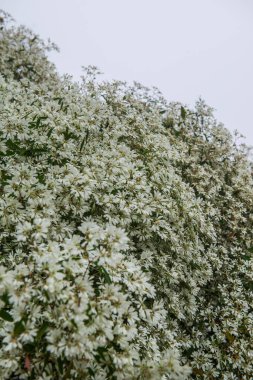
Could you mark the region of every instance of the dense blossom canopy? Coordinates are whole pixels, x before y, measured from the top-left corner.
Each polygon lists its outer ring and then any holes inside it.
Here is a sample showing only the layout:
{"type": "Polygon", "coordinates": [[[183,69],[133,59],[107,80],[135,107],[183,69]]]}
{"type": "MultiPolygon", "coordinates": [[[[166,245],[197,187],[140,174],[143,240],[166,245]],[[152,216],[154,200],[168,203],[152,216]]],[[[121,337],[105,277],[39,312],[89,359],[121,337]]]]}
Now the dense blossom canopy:
{"type": "Polygon", "coordinates": [[[150,90],[136,83],[132,86],[116,81],[110,83],[98,81],[95,68],[88,68],[80,83],[75,83],[70,76],[59,77],[53,65],[48,60],[46,54],[54,45],[48,45],[26,28],[13,26],[9,15],[2,13],[0,20],[0,237],[1,254],[0,285],[0,379],[34,379],[38,380],[79,379],[110,380],[161,379],[177,380],[192,379],[253,380],[253,190],[252,167],[246,147],[237,143],[228,131],[214,119],[211,109],[200,99],[193,111],[178,103],[168,104],[156,89],[150,90]]]}

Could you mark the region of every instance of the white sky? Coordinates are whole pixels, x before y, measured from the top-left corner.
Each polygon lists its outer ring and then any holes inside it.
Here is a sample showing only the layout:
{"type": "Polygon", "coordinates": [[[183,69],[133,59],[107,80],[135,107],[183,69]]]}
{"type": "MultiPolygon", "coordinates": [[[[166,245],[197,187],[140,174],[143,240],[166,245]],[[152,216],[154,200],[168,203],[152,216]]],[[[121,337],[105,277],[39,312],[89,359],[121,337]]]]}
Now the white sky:
{"type": "Polygon", "coordinates": [[[0,7],[12,14],[18,23],[23,23],[44,38],[50,38],[60,46],[61,54],[52,54],[51,59],[55,62],[60,73],[68,72],[77,79],[82,72],[80,66],[96,65],[103,71],[106,79],[135,80],[145,85],[158,87],[169,101],[180,101],[191,106],[199,96],[203,97],[209,105],[216,109],[215,116],[231,130],[239,130],[246,138],[246,143],[253,145],[253,0],[43,0],[0,0],[0,7]]]}

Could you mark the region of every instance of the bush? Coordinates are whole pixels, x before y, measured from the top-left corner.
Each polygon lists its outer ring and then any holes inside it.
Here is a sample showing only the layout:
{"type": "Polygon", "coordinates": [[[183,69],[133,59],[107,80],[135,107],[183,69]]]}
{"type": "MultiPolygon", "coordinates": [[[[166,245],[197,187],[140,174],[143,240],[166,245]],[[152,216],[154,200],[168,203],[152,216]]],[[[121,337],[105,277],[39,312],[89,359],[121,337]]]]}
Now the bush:
{"type": "Polygon", "coordinates": [[[245,146],[236,144],[228,131],[214,119],[211,109],[200,99],[193,111],[178,103],[167,104],[158,91],[148,89],[136,83],[132,86],[116,81],[110,83],[98,81],[95,68],[89,67],[79,84],[67,76],[60,78],[46,57],[46,45],[33,33],[22,27],[9,26],[9,16],[3,13],[0,43],[0,49],[6,53],[0,58],[0,126],[1,199],[0,204],[1,273],[0,278],[0,374],[3,379],[187,379],[251,379],[253,374],[252,261],[252,212],[253,202],[252,169],[245,146]]]}

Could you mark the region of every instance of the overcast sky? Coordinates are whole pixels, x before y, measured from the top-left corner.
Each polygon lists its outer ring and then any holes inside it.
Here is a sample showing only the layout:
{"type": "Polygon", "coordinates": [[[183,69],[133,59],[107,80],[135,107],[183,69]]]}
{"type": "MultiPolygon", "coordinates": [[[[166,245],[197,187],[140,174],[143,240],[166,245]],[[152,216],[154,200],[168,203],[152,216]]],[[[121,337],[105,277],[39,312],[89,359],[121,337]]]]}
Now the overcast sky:
{"type": "Polygon", "coordinates": [[[82,73],[80,66],[97,65],[104,74],[105,79],[135,80],[145,85],[158,87],[169,101],[180,101],[192,106],[200,95],[208,104],[216,109],[215,116],[232,131],[236,129],[246,136],[246,143],[253,145],[253,0],[43,0],[0,0],[0,7],[12,14],[16,21],[29,27],[44,38],[50,37],[60,48],[60,54],[51,54],[51,59],[55,62],[60,73],[70,73],[77,79],[82,73]]]}

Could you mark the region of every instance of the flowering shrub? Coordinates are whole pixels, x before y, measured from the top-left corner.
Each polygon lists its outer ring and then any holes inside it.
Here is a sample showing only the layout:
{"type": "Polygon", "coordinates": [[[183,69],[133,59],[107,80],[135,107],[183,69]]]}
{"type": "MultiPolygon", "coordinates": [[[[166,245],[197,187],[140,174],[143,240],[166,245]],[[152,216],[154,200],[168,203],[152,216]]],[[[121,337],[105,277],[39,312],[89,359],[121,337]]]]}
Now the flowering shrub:
{"type": "Polygon", "coordinates": [[[0,162],[1,168],[0,233],[1,255],[0,294],[0,374],[3,379],[184,379],[253,379],[253,314],[252,209],[253,205],[252,166],[247,156],[247,148],[234,142],[229,132],[215,121],[211,109],[200,100],[193,111],[177,103],[167,104],[157,90],[151,91],[137,83],[130,87],[122,82],[98,82],[95,68],[88,68],[80,84],[67,76],[60,78],[46,57],[46,45],[28,29],[9,26],[9,16],[3,13],[1,19],[0,48],[4,53],[0,59],[0,162]]]}

